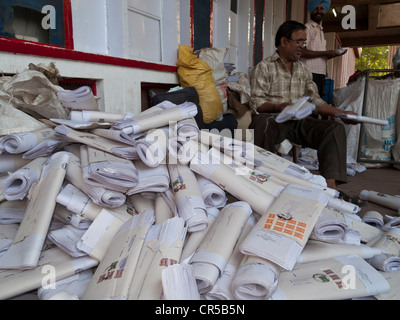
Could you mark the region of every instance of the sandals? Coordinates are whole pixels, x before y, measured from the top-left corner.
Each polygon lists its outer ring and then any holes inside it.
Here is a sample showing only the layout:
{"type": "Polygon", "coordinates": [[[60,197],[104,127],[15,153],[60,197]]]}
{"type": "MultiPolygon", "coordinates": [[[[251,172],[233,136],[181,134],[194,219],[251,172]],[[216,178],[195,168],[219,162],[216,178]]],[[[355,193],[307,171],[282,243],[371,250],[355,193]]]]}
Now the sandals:
{"type": "Polygon", "coordinates": [[[339,199],[341,199],[348,202],[359,206],[360,207],[365,207],[363,206],[367,205],[367,201],[364,201],[360,199],[360,198],[356,196],[357,197],[352,197],[345,193],[346,192],[340,191],[339,194],[339,199]]]}

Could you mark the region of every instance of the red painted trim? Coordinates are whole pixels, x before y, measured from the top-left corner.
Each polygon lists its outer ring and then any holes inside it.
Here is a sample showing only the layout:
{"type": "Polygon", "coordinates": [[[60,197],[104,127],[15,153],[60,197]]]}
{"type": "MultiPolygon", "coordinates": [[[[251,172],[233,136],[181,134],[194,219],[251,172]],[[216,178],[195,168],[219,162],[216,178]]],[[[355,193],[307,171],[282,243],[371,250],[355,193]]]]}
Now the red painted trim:
{"type": "Polygon", "coordinates": [[[33,42],[3,37],[0,37],[0,51],[7,52],[30,55],[77,61],[81,61],[95,63],[120,66],[134,68],[144,69],[168,72],[177,72],[177,67],[146,62],[102,55],[76,51],[66,48],[33,42]]]}
{"type": "Polygon", "coordinates": [[[194,47],[194,4],[193,0],[190,0],[190,34],[191,32],[190,37],[191,47],[194,47]]]}
{"type": "Polygon", "coordinates": [[[64,18],[65,39],[65,48],[73,50],[74,49],[73,32],[72,10],[71,5],[71,1],[69,0],[63,0],[64,18]]]}
{"type": "Polygon", "coordinates": [[[214,47],[213,46],[213,0],[210,0],[210,48],[214,47]]]}

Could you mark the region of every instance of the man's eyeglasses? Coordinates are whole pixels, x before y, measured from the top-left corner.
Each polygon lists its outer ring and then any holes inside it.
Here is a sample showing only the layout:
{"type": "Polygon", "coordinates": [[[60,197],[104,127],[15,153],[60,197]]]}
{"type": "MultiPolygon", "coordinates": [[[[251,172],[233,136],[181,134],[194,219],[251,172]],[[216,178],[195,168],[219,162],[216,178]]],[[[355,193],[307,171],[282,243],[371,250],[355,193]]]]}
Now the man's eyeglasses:
{"type": "Polygon", "coordinates": [[[301,46],[305,46],[307,45],[307,41],[305,40],[294,40],[290,38],[287,38],[288,40],[296,42],[296,44],[301,46]]]}

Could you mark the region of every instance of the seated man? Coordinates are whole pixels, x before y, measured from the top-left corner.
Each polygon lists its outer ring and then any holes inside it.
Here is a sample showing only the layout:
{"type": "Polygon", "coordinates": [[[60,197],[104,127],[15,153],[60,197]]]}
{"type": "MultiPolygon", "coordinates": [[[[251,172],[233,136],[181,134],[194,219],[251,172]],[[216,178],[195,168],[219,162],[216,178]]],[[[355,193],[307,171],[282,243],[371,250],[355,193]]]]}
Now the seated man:
{"type": "MultiPolygon", "coordinates": [[[[272,56],[263,60],[254,68],[251,79],[251,104],[259,113],[254,116],[249,128],[254,130],[254,144],[275,153],[274,147],[287,139],[294,143],[317,150],[321,175],[326,179],[328,187],[338,190],[337,185],[347,182],[347,139],[344,126],[340,122],[329,120],[320,120],[315,117],[311,116],[301,120],[293,120],[282,123],[277,123],[274,118],[274,114],[278,113],[293,102],[309,95],[309,102],[316,106],[316,113],[329,118],[341,113],[354,114],[353,112],[340,110],[333,106],[328,104],[320,98],[316,84],[313,82],[311,73],[300,59],[307,35],[305,25],[294,21],[286,21],[279,29],[276,35],[275,43],[277,50],[272,56]]],[[[356,124],[356,122],[346,121],[350,124],[356,124]]]]}

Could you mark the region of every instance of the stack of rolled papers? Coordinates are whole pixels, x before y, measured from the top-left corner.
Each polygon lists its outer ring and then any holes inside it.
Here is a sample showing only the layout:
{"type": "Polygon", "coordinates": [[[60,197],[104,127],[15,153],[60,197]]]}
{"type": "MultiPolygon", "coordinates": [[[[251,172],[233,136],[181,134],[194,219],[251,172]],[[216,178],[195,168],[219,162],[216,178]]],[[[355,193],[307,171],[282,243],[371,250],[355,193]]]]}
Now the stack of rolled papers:
{"type": "Polygon", "coordinates": [[[134,187],[139,183],[138,178],[138,172],[132,161],[118,157],[106,152],[84,145],[83,144],[80,148],[81,167],[82,166],[84,180],[89,184],[100,187],[105,187],[108,189],[118,191],[124,193],[130,188],[134,187]]]}
{"type": "Polygon", "coordinates": [[[53,282],[48,283],[49,279],[44,278],[49,271],[52,270],[55,276],[54,281],[58,281],[72,276],[80,272],[96,267],[98,263],[97,261],[86,256],[86,257],[73,258],[56,247],[44,249],[41,254],[38,262],[33,269],[23,271],[11,269],[0,272],[0,279],[2,290],[0,290],[0,299],[4,300],[12,298],[24,293],[43,287],[51,287],[55,284],[53,282]],[[43,271],[47,272],[44,275],[43,271]]]}
{"type": "Polygon", "coordinates": [[[267,300],[276,290],[281,269],[279,266],[270,261],[257,256],[246,255],[245,254],[235,275],[231,285],[233,294],[236,299],[245,300],[267,300]]]}
{"type": "Polygon", "coordinates": [[[138,298],[140,300],[148,300],[161,299],[162,295],[162,271],[171,265],[179,263],[182,251],[183,243],[187,231],[184,225],[184,220],[180,218],[176,217],[165,221],[162,226],[158,240],[158,246],[150,264],[146,271],[146,275],[143,281],[138,298]]]}
{"type": "Polygon", "coordinates": [[[168,168],[170,176],[172,189],[175,196],[176,207],[179,216],[184,219],[184,220],[189,232],[198,232],[208,227],[208,221],[206,207],[194,172],[190,170],[189,166],[178,163],[179,164],[169,164],[168,168]]]}
{"type": "Polygon", "coordinates": [[[296,119],[302,119],[312,114],[312,113],[315,109],[315,105],[308,102],[309,98],[310,97],[305,97],[295,102],[291,105],[285,108],[276,118],[276,122],[281,123],[291,120],[296,119]]]}
{"type": "Polygon", "coordinates": [[[206,206],[206,208],[213,207],[217,208],[221,208],[225,206],[227,202],[227,197],[225,191],[220,187],[216,184],[210,180],[203,177],[204,176],[196,175],[198,185],[206,206]]]}
{"type": "Polygon", "coordinates": [[[32,185],[39,180],[43,166],[48,159],[46,158],[37,158],[25,166],[13,172],[7,179],[4,184],[3,191],[4,196],[6,200],[10,201],[17,200],[23,200],[27,195],[32,185]]]}
{"type": "Polygon", "coordinates": [[[312,188],[290,184],[280,194],[268,210],[268,213],[264,214],[253,229],[242,243],[240,249],[243,254],[251,255],[255,255],[271,261],[288,270],[293,268],[302,250],[307,242],[318,219],[323,209],[327,204],[329,197],[324,191],[312,188]]]}
{"type": "Polygon", "coordinates": [[[196,280],[194,276],[192,266],[188,264],[176,264],[166,268],[162,272],[162,281],[164,300],[200,300],[200,295],[197,287],[196,280]]]}
{"type": "Polygon", "coordinates": [[[51,140],[56,138],[54,130],[50,128],[45,128],[47,129],[43,129],[31,132],[18,133],[5,136],[0,140],[1,145],[0,148],[11,154],[17,154],[24,153],[30,150],[35,147],[41,142],[47,140],[51,140]]]}
{"type": "Polygon", "coordinates": [[[19,269],[28,269],[36,267],[47,235],[56,204],[56,198],[62,186],[70,158],[66,153],[56,153],[49,159],[43,167],[40,179],[35,185],[34,189],[30,190],[32,200],[28,204],[23,220],[20,225],[18,232],[10,248],[0,259],[0,269],[6,269],[10,268],[19,269]]]}
{"type": "Polygon", "coordinates": [[[384,220],[382,215],[379,212],[375,211],[367,211],[362,218],[362,221],[375,227],[380,229],[383,228],[384,224],[384,220]]]}
{"type": "Polygon", "coordinates": [[[236,244],[232,254],[223,272],[219,277],[212,289],[206,293],[206,300],[234,300],[235,297],[232,291],[232,282],[235,276],[237,270],[244,256],[241,253],[239,249],[240,244],[254,226],[258,219],[252,214],[247,221],[236,244]]]}
{"type": "Polygon", "coordinates": [[[66,137],[72,141],[84,144],[92,147],[115,155],[130,160],[137,159],[137,153],[135,148],[126,144],[105,138],[88,132],[79,132],[67,127],[63,125],[59,125],[54,130],[58,133],[66,137]]]}
{"type": "Polygon", "coordinates": [[[248,203],[241,201],[227,205],[223,208],[215,221],[210,228],[202,242],[195,253],[190,260],[190,263],[193,267],[195,276],[200,294],[206,293],[212,289],[218,278],[224,271],[231,256],[242,231],[252,212],[252,210],[248,203]]]}
{"type": "Polygon", "coordinates": [[[360,245],[361,240],[361,236],[359,232],[348,227],[342,213],[339,211],[334,211],[326,207],[325,207],[322,212],[317,221],[313,230],[313,232],[310,238],[322,241],[341,244],[360,245]]]}
{"type": "Polygon", "coordinates": [[[109,208],[116,208],[122,206],[126,201],[126,195],[120,192],[115,191],[107,189],[103,187],[99,187],[88,184],[83,178],[83,175],[80,158],[73,154],[69,152],[67,152],[71,160],[69,164],[67,172],[66,179],[69,182],[84,193],[88,195],[94,203],[102,207],[109,208]]]}
{"type": "Polygon", "coordinates": [[[185,119],[194,117],[198,113],[197,107],[194,103],[186,102],[180,105],[175,105],[169,102],[167,108],[161,108],[167,104],[165,101],[158,105],[153,107],[144,112],[141,113],[131,119],[118,121],[113,124],[112,129],[121,130],[128,134],[143,132],[152,129],[168,126],[170,122],[177,122],[185,119]]]}
{"type": "Polygon", "coordinates": [[[374,295],[386,293],[390,291],[390,285],[381,274],[363,259],[357,256],[343,256],[314,262],[299,264],[291,271],[284,271],[280,273],[278,287],[274,294],[270,297],[273,300],[329,300],[348,299],[373,296],[374,295]]]}
{"type": "Polygon", "coordinates": [[[154,222],[154,215],[149,212],[134,216],[120,227],[120,228],[113,238],[104,257],[101,261],[93,276],[82,298],[84,300],[112,299],[127,300],[129,289],[131,285],[134,272],[139,261],[140,253],[144,243],[145,238],[149,228],[154,222]]]}
{"type": "Polygon", "coordinates": [[[164,192],[168,190],[170,185],[170,178],[167,166],[166,164],[161,164],[157,167],[149,167],[145,165],[142,161],[133,161],[134,165],[138,172],[138,179],[139,183],[134,187],[127,190],[126,195],[130,196],[129,195],[146,192],[164,192]]]}
{"type": "Polygon", "coordinates": [[[239,200],[247,202],[252,208],[256,212],[261,215],[267,212],[268,209],[274,201],[275,197],[254,184],[250,181],[239,175],[232,174],[232,169],[230,168],[218,159],[214,158],[211,154],[199,151],[190,163],[190,169],[196,173],[214,182],[239,200]]]}
{"type": "Polygon", "coordinates": [[[75,90],[61,90],[57,92],[57,95],[64,108],[68,110],[94,110],[94,111],[98,110],[98,105],[92,91],[90,87],[86,86],[83,86],[75,90]]]}
{"type": "Polygon", "coordinates": [[[148,131],[146,135],[142,138],[137,140],[135,144],[136,149],[138,154],[140,158],[147,166],[152,167],[157,167],[162,163],[166,164],[167,150],[169,127],[164,127],[162,128],[152,129],[148,131]]]}
{"type": "Polygon", "coordinates": [[[369,201],[397,211],[400,209],[400,196],[396,195],[396,196],[385,194],[370,190],[362,190],[360,194],[360,199],[369,201]]]}
{"type": "Polygon", "coordinates": [[[375,256],[368,262],[377,269],[385,272],[396,271],[400,271],[400,229],[396,227],[392,227],[385,232],[382,237],[375,242],[370,244],[375,248],[381,249],[383,252],[380,254],[375,256]]]}

